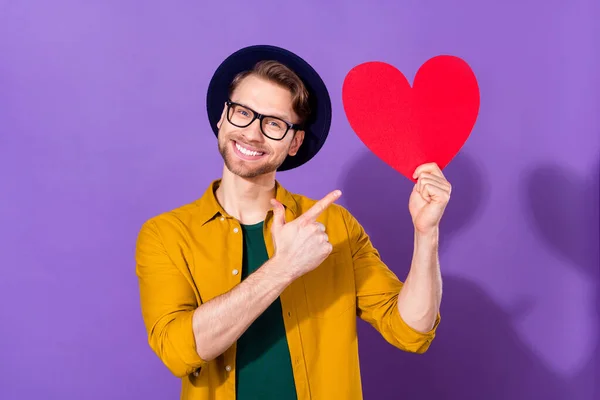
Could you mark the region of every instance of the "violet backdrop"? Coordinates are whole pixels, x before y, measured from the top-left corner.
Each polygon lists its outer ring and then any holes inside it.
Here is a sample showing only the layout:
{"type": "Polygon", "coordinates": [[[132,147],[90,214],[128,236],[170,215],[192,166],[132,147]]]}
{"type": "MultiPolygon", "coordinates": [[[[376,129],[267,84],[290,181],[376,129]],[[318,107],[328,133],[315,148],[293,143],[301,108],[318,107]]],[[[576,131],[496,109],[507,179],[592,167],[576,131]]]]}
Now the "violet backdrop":
{"type": "Polygon", "coordinates": [[[304,168],[277,175],[290,190],[317,198],[338,187],[345,192],[340,202],[358,216],[391,268],[404,280],[411,256],[412,233],[406,205],[412,184],[373,156],[352,132],[342,111],[341,88],[346,72],[361,62],[377,60],[395,64],[411,81],[422,62],[438,54],[452,54],[467,60],[478,78],[481,91],[481,112],[470,140],[445,171],[455,190],[442,225],[441,261],[445,285],[440,329],[430,351],[421,356],[396,351],[361,320],[359,342],[365,399],[501,399],[590,400],[600,398],[594,380],[599,374],[598,172],[600,167],[600,56],[599,3],[595,0],[480,2],[475,0],[318,2],[232,1],[225,2],[95,1],[14,1],[0,0],[0,399],[176,399],[180,385],[149,349],[140,313],[133,247],[140,225],[149,217],[196,199],[220,173],[222,164],[205,113],[205,94],[212,71],[227,55],[241,47],[262,42],[294,50],[315,66],[330,89],[335,112],[330,137],[320,154],[304,168]]]}

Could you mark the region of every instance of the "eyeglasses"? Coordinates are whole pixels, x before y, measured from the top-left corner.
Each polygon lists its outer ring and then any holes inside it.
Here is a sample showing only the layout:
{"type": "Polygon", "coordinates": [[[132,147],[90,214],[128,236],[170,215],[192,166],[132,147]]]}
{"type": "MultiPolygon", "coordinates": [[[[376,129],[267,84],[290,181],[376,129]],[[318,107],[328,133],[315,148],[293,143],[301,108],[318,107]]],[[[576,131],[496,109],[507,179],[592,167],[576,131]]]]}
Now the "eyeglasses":
{"type": "Polygon", "coordinates": [[[228,100],[226,104],[228,108],[227,113],[227,118],[230,123],[237,127],[243,128],[247,127],[257,119],[259,119],[261,131],[265,136],[273,140],[282,140],[290,129],[301,130],[302,126],[298,124],[293,124],[291,123],[276,117],[263,115],[256,112],[248,107],[242,105],[228,100]]]}

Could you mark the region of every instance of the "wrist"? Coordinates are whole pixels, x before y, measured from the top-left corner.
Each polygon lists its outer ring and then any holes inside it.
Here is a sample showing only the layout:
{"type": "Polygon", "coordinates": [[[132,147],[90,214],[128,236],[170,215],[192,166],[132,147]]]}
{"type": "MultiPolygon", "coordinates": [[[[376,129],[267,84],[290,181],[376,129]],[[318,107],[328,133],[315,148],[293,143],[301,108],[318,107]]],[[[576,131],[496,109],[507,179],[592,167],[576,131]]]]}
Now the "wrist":
{"type": "Polygon", "coordinates": [[[414,237],[415,245],[424,246],[437,246],[439,242],[439,228],[440,227],[436,226],[428,230],[424,231],[415,230],[414,237]]]}
{"type": "Polygon", "coordinates": [[[275,254],[264,264],[263,268],[265,268],[267,273],[277,281],[281,283],[286,286],[288,285],[296,279],[293,274],[293,270],[290,266],[290,264],[282,257],[275,254]]]}

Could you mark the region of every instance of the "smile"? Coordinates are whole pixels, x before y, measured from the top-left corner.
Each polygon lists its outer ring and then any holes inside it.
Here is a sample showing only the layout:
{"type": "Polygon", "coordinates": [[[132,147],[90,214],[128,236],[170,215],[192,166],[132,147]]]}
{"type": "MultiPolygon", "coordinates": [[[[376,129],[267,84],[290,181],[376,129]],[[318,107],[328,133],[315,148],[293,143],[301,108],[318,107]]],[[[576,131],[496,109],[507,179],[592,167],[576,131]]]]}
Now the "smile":
{"type": "Polygon", "coordinates": [[[248,160],[253,160],[258,159],[266,153],[262,152],[261,152],[249,149],[245,147],[239,143],[234,141],[234,147],[236,151],[236,154],[241,158],[248,160]]]}

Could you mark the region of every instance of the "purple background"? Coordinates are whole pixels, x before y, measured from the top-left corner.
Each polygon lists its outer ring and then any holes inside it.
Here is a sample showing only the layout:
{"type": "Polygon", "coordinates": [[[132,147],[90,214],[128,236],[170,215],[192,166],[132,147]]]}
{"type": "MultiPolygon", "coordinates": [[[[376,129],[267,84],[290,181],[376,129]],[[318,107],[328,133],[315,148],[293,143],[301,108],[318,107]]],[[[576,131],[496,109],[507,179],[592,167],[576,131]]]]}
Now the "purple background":
{"type": "Polygon", "coordinates": [[[482,109],[471,139],[446,170],[455,192],[443,222],[441,257],[445,286],[440,333],[429,352],[420,356],[394,351],[373,329],[360,322],[360,345],[364,390],[366,399],[599,399],[594,378],[598,376],[599,304],[598,237],[600,110],[600,14],[596,0],[498,2],[462,1],[344,2],[228,2],[100,1],[27,1],[0,1],[0,399],[176,399],[180,385],[149,349],[140,313],[133,257],[136,234],[145,219],[199,197],[210,181],[220,175],[222,164],[205,114],[205,95],[209,77],[222,59],[240,47],[257,43],[281,45],[299,53],[315,66],[330,88],[335,112],[330,139],[321,152],[307,167],[277,175],[289,189],[317,198],[338,187],[345,191],[340,203],[349,208],[365,226],[390,267],[403,279],[411,256],[412,230],[406,207],[411,184],[370,154],[349,127],[341,104],[341,86],[346,73],[358,63],[377,59],[396,65],[411,81],[419,66],[430,57],[445,53],[460,56],[471,65],[481,83],[482,109]]]}

